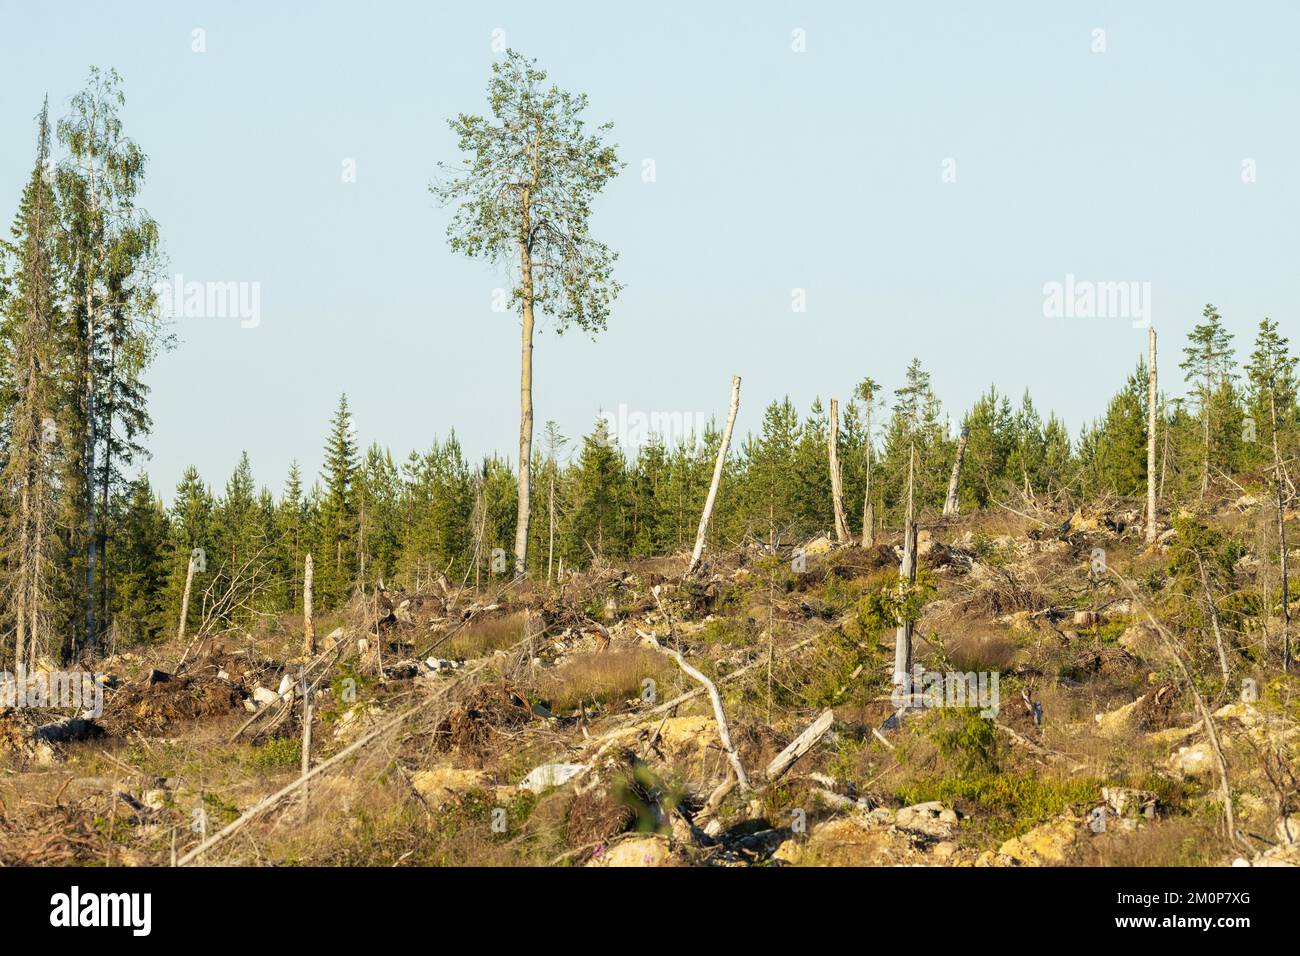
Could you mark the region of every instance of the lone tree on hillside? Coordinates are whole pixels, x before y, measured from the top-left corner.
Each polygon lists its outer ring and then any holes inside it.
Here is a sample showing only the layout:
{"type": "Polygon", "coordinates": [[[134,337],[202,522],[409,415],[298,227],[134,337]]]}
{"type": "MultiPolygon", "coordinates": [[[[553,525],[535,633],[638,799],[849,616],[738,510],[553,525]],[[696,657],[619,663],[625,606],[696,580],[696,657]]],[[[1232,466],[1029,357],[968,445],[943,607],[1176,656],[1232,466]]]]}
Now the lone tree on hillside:
{"type": "Polygon", "coordinates": [[[492,118],[463,114],[449,121],[464,157],[459,165],[439,164],[445,179],[429,187],[442,203],[457,205],[448,233],[451,250],[509,265],[513,283],[511,303],[519,308],[522,322],[518,507],[515,534],[515,573],[525,573],[528,539],[533,422],[532,361],[535,308],[550,314],[560,332],[573,323],[590,334],[604,330],[612,302],[622,287],[611,276],[617,254],[587,234],[592,200],[623,165],[604,137],[613,124],[602,124],[589,132],[582,118],[588,98],[543,85],[547,75],[513,49],[494,67],[487,91],[492,118]]]}

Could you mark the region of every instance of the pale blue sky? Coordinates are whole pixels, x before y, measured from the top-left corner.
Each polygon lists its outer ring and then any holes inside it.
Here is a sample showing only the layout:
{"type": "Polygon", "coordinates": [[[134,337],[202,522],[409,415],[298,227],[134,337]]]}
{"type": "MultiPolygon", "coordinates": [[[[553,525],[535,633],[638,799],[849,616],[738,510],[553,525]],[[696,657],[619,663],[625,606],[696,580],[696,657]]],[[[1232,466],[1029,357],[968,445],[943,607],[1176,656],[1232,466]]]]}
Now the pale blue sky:
{"type": "Polygon", "coordinates": [[[314,478],[337,394],[348,391],[363,444],[378,439],[400,457],[455,428],[471,455],[516,448],[518,319],[490,310],[499,275],[446,249],[446,212],[426,192],[437,160],[457,158],[446,116],[484,110],[494,28],[566,88],[589,93],[592,121],[611,120],[627,168],[598,204],[592,230],[622,253],[617,273],[627,287],[603,336],[540,334],[536,355],[537,424],[555,418],[571,436],[588,430],[600,408],[723,413],[732,372],[744,376],[740,430],[756,428],[764,404],[787,393],[804,409],[815,395],[845,397],[865,374],[894,389],[910,356],[920,355],[954,418],[991,384],[1059,412],[1071,428],[1100,413],[1144,349],[1146,332],[1124,319],[1045,319],[1042,285],[1066,278],[1149,281],[1167,386],[1181,388],[1176,351],[1207,300],[1218,304],[1243,351],[1264,314],[1297,335],[1300,186],[1298,10],[1295,4],[1109,3],[905,3],[565,4],[559,14],[536,3],[434,4],[371,1],[285,9],[265,3],[6,4],[0,41],[0,214],[7,223],[29,169],[41,95],[61,114],[92,63],[117,68],[127,84],[126,128],[150,156],[144,203],[160,224],[171,269],[189,279],[260,282],[261,325],[244,330],[237,319],[178,320],[179,345],[153,368],[152,479],[167,497],[190,462],[219,488],[246,448],[258,479],[278,491],[292,457],[314,478]],[[206,29],[207,53],[191,52],[192,29],[206,29]],[[791,312],[792,289],[806,289],[807,313],[791,312]],[[342,163],[355,158],[357,182],[342,183],[342,163]],[[793,29],[806,30],[806,53],[791,50],[793,29]],[[1256,163],[1257,182],[1242,183],[1242,160],[1256,163]],[[657,182],[642,182],[644,158],[655,160],[657,182]],[[941,181],[946,158],[955,159],[957,182],[941,181]],[[1106,52],[1092,53],[1095,28],[1105,29],[1106,52]]]}

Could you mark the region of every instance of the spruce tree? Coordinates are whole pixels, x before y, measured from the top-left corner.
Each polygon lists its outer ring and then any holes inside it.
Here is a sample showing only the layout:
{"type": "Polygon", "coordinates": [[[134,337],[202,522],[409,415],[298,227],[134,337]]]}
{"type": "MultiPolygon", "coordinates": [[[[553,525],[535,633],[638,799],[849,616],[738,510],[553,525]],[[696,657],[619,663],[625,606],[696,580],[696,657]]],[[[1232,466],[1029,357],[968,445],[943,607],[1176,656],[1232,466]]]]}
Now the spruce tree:
{"type": "Polygon", "coordinates": [[[164,600],[168,575],[168,519],[162,502],[154,493],[147,477],[142,474],[129,484],[125,493],[115,496],[110,516],[115,552],[115,577],[111,611],[113,631],[117,634],[119,644],[154,641],[161,634],[170,633],[175,623],[167,617],[164,600]]]}
{"type": "Polygon", "coordinates": [[[158,346],[151,288],[158,236],[156,223],[134,203],[144,176],[145,155],[123,132],[120,114],[125,102],[118,73],[92,68],[86,87],[71,99],[71,113],[57,125],[58,138],[68,152],[55,177],[62,210],[62,255],[69,268],[69,297],[74,320],[68,345],[79,394],[71,429],[75,452],[64,480],[70,506],[63,519],[74,531],[84,555],[82,596],[84,607],[78,643],[85,646],[99,639],[96,608],[106,600],[106,590],[97,586],[104,533],[98,513],[122,475],[117,467],[136,454],[135,435],[147,427],[141,376],[158,346]],[[114,439],[114,421],[123,415],[122,442],[114,439]]]}
{"type": "Polygon", "coordinates": [[[0,333],[6,369],[3,378],[3,428],[9,440],[0,481],[3,485],[6,533],[3,551],[7,620],[15,635],[14,662],[26,664],[54,650],[56,628],[63,623],[58,612],[58,573],[63,560],[56,528],[58,439],[61,423],[61,377],[56,329],[59,313],[56,249],[58,207],[49,177],[50,143],[47,101],[39,116],[36,159],[11,230],[15,241],[4,249],[15,262],[13,294],[6,296],[0,333]]]}
{"type": "Polygon", "coordinates": [[[1184,350],[1186,358],[1180,365],[1195,393],[1201,428],[1201,454],[1200,497],[1204,497],[1213,465],[1218,462],[1216,438],[1221,437],[1222,422],[1215,419],[1214,411],[1223,407],[1223,383],[1231,374],[1232,350],[1231,344],[1232,336],[1225,326],[1216,308],[1208,303],[1203,310],[1204,322],[1197,324],[1189,335],[1188,344],[1184,350]]]}
{"type": "Polygon", "coordinates": [[[355,544],[358,525],[357,520],[356,482],[358,467],[358,450],[351,416],[346,395],[342,395],[331,423],[325,450],[322,476],[324,485],[321,501],[316,554],[316,584],[317,600],[325,607],[337,606],[346,599],[356,574],[357,560],[355,544]]]}

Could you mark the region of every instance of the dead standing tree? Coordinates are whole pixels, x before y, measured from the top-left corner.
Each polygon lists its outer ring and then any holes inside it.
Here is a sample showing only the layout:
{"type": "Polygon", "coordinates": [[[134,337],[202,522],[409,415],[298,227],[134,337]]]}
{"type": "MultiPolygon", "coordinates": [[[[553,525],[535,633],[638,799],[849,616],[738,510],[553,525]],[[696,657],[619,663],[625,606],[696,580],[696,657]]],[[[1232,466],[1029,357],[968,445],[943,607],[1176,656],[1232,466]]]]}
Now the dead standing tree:
{"type": "Polygon", "coordinates": [[[872,498],[873,430],[873,420],[877,394],[881,386],[873,379],[869,377],[857,386],[856,393],[864,405],[865,433],[864,451],[865,467],[865,489],[863,503],[863,515],[861,545],[863,549],[871,548],[874,544],[875,513],[872,498]]]}
{"type": "Polygon", "coordinates": [[[851,539],[843,502],[843,481],[838,454],[838,435],[839,431],[838,400],[830,399],[830,428],[828,444],[828,456],[832,493],[836,538],[838,543],[847,544],[851,539]]]}
{"type": "Polygon", "coordinates": [[[303,587],[304,655],[311,656],[316,653],[316,647],[313,616],[313,599],[314,563],[312,555],[308,553],[305,558],[304,578],[303,587]]]}
{"type": "Polygon", "coordinates": [[[1156,469],[1157,393],[1156,342],[1156,330],[1150,326],[1148,338],[1148,423],[1147,446],[1147,511],[1145,540],[1149,544],[1155,543],[1157,536],[1156,510],[1157,506],[1156,469]]]}
{"type": "Polygon", "coordinates": [[[965,454],[969,438],[969,427],[963,427],[960,436],[956,451],[956,455],[950,477],[943,512],[944,516],[955,516],[959,513],[958,494],[958,487],[965,454]]]}
{"type": "MultiPolygon", "coordinates": [[[[917,527],[914,517],[914,481],[915,451],[914,446],[909,461],[907,508],[903,534],[903,552],[900,569],[899,588],[900,596],[906,598],[915,586],[917,574],[917,527]]],[[[912,641],[914,624],[905,613],[896,630],[896,636],[893,684],[896,690],[901,690],[911,669],[912,657],[912,641]]]]}
{"type": "Polygon", "coordinates": [[[701,517],[687,574],[693,574],[700,565],[710,520],[728,453],[731,438],[738,409],[741,378],[737,375],[732,378],[732,388],[727,419],[717,457],[710,487],[701,517]]]}
{"type": "Polygon", "coordinates": [[[186,578],[183,592],[178,630],[178,639],[183,639],[186,631],[193,581],[196,570],[202,570],[206,560],[203,550],[195,547],[191,553],[187,570],[186,578]]]}

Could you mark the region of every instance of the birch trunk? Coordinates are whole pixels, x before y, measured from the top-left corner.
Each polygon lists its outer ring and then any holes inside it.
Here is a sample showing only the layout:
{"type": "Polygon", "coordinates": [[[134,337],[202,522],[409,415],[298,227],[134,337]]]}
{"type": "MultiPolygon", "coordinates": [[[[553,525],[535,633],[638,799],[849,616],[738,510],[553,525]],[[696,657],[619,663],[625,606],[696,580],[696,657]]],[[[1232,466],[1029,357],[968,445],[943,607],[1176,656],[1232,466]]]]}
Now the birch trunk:
{"type": "MultiPolygon", "coordinates": [[[[521,371],[520,397],[521,403],[518,474],[518,501],[516,526],[514,570],[516,576],[524,576],[526,568],[530,511],[530,476],[533,424],[532,369],[534,322],[534,306],[533,273],[529,240],[523,237],[519,242],[522,288],[521,371]]],[[[522,236],[530,236],[530,192],[525,188],[522,198],[524,214],[522,236]]]]}
{"type": "Polygon", "coordinates": [[[310,552],[306,555],[303,588],[304,644],[304,655],[311,656],[316,653],[316,646],[313,616],[313,600],[314,562],[310,552]]]}
{"type": "Polygon", "coordinates": [[[1157,353],[1155,327],[1149,327],[1148,416],[1147,465],[1147,505],[1146,540],[1148,544],[1154,543],[1157,537],[1156,439],[1157,421],[1157,374],[1156,361],[1157,353]]]}
{"type": "Polygon", "coordinates": [[[187,625],[188,613],[192,590],[193,579],[195,571],[195,561],[192,553],[188,563],[186,579],[183,592],[178,631],[178,639],[184,639],[187,625]]]}
{"type": "Polygon", "coordinates": [[[955,461],[951,473],[943,512],[944,516],[955,516],[959,513],[958,496],[958,488],[961,471],[969,437],[969,430],[966,426],[962,428],[956,451],[955,461]]]}
{"type": "Polygon", "coordinates": [[[734,424],[738,409],[741,379],[738,375],[733,377],[728,415],[716,461],[710,488],[698,528],[691,559],[687,573],[694,573],[700,564],[708,528],[722,475],[727,457],[734,424]]]}
{"type": "Polygon", "coordinates": [[[851,539],[843,502],[842,474],[838,456],[838,436],[839,430],[838,403],[837,399],[830,399],[830,431],[828,445],[828,457],[831,482],[836,537],[839,544],[847,544],[851,539]]]}

